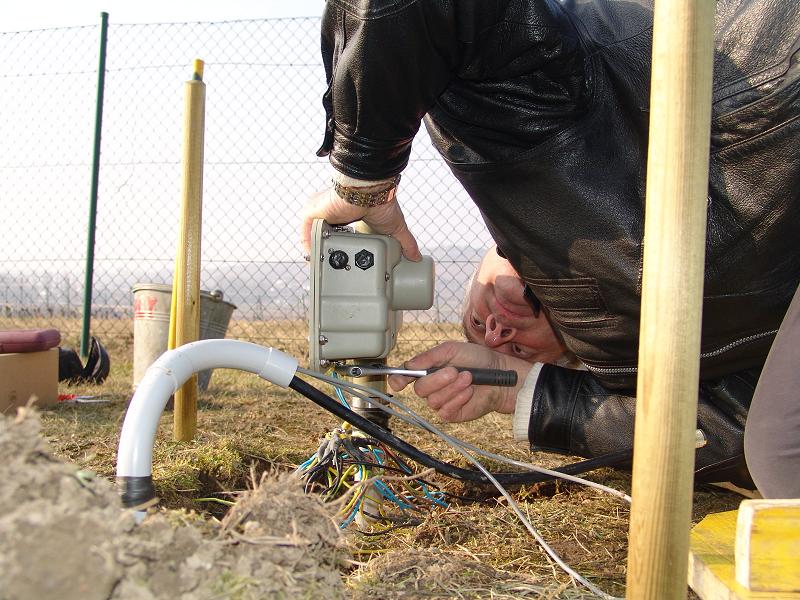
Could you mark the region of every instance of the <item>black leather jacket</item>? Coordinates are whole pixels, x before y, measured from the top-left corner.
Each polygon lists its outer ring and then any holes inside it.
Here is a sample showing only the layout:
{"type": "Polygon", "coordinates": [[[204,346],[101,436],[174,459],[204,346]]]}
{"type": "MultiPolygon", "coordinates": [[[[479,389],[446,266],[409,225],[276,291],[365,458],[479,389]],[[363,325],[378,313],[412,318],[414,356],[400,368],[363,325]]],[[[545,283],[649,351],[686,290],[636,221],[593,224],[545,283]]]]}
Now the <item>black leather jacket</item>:
{"type": "MultiPolygon", "coordinates": [[[[339,171],[365,180],[397,175],[406,166],[412,141],[424,116],[432,141],[480,209],[494,239],[548,313],[555,328],[606,391],[634,389],[637,361],[652,18],[652,2],[517,0],[451,2],[446,0],[329,0],[322,24],[322,50],[330,85],[323,100],[329,117],[322,151],[339,171]]],[[[762,364],[800,277],[800,2],[717,0],[715,56],[701,365],[701,379],[712,381],[762,364]]]]}

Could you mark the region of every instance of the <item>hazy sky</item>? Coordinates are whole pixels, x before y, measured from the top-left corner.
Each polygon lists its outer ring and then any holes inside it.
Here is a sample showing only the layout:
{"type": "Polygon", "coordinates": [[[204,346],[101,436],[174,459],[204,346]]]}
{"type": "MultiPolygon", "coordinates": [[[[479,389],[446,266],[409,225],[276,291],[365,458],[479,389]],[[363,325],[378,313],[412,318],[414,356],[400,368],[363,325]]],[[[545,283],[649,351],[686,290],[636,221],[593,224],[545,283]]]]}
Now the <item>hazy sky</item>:
{"type": "MultiPolygon", "coordinates": [[[[8,142],[0,146],[0,209],[12,218],[0,218],[0,273],[22,274],[15,286],[0,286],[0,303],[24,306],[41,300],[36,281],[53,282],[45,297],[57,305],[79,306],[82,289],[96,96],[99,13],[109,12],[111,26],[104,109],[94,278],[95,288],[111,306],[129,306],[131,286],[137,281],[169,282],[178,238],[183,89],[194,57],[206,61],[207,98],[203,206],[203,289],[224,288],[231,299],[243,306],[253,294],[278,298],[281,285],[303,295],[307,269],[299,242],[299,212],[310,194],[329,185],[332,168],[315,154],[324,136],[325,114],[320,100],[327,86],[319,52],[319,20],[325,0],[128,0],[32,0],[22,3],[0,0],[0,32],[25,32],[0,35],[0,138],[8,142]],[[267,268],[270,264],[283,268],[280,274],[267,268]],[[178,22],[188,25],[154,25],[178,22]]],[[[441,277],[458,306],[475,248],[485,248],[490,240],[477,211],[422,132],[403,178],[402,203],[411,227],[426,254],[441,248],[461,279],[441,277]],[[452,254],[452,246],[468,253],[452,254]]]]}
{"type": "Polygon", "coordinates": [[[194,21],[211,21],[283,17],[320,16],[324,4],[324,0],[154,0],[35,0],[28,2],[18,2],[11,0],[0,0],[0,31],[15,31],[79,25],[93,25],[99,21],[101,12],[108,12],[111,23],[148,23],[194,21]]]}

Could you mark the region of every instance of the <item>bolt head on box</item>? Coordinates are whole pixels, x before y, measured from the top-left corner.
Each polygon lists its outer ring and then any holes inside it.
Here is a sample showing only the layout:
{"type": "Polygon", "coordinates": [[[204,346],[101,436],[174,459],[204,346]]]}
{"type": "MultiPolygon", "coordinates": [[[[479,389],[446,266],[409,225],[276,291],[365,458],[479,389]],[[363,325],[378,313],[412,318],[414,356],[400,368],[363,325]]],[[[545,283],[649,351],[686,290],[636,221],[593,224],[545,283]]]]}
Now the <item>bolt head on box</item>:
{"type": "Polygon", "coordinates": [[[366,270],[374,266],[375,262],[374,255],[366,249],[363,249],[355,255],[355,263],[357,267],[363,270],[366,270]]]}

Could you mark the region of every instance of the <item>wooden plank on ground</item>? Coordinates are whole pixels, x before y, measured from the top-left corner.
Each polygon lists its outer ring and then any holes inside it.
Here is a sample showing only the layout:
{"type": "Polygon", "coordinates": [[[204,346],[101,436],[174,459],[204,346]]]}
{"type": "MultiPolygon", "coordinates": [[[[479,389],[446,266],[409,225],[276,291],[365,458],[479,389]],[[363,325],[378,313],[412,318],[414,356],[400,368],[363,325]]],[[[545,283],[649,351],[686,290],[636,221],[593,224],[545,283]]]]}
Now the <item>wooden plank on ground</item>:
{"type": "Polygon", "coordinates": [[[739,584],[752,591],[789,592],[800,592],[800,499],[761,499],[763,500],[744,500],[739,506],[735,549],[736,579],[739,584]]]}
{"type": "Polygon", "coordinates": [[[738,510],[707,515],[692,531],[690,538],[689,575],[689,585],[702,600],[800,600],[800,593],[792,592],[767,592],[749,591],[735,580],[735,546],[738,510]]]}

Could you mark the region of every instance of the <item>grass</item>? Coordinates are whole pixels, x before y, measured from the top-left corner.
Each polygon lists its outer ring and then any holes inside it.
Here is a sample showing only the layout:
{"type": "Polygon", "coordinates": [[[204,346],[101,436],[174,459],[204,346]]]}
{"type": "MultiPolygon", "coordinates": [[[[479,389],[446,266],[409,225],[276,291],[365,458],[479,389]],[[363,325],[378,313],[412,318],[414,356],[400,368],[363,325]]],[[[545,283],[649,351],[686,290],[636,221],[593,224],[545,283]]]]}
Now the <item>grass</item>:
{"type": "MultiPolygon", "coordinates": [[[[379,536],[349,534],[354,561],[342,574],[354,598],[584,598],[592,596],[574,586],[540,549],[495,491],[435,477],[433,481],[452,493],[481,500],[452,502],[449,508],[432,511],[419,526],[395,530],[379,536]]],[[[202,519],[219,518],[227,511],[232,492],[246,488],[252,465],[258,470],[291,470],[316,450],[320,437],[339,421],[298,394],[265,382],[253,375],[233,370],[216,370],[208,390],[199,396],[198,433],[193,442],[179,443],[172,440],[172,412],[162,414],[154,449],[153,478],[163,507],[196,511],[202,519]]],[[[560,482],[518,487],[512,492],[539,532],[573,568],[611,594],[624,594],[629,508],[619,500],[591,489],[560,482]]],[[[98,386],[61,386],[61,392],[97,395],[109,400],[106,404],[64,404],[43,410],[44,433],[60,456],[110,479],[114,479],[116,447],[127,403],[131,397],[132,355],[129,338],[107,343],[113,361],[110,379],[98,386]]],[[[531,453],[511,438],[510,416],[493,414],[473,423],[443,425],[446,431],[489,450],[552,467],[570,459],[565,457],[531,453]]],[[[395,433],[428,453],[464,466],[464,459],[441,442],[402,423],[392,423],[395,433]]],[[[708,513],[737,507],[741,497],[709,486],[695,491],[694,521],[708,513]]],[[[411,326],[397,346],[404,351],[390,362],[397,363],[432,344],[415,341],[425,335],[411,326]]],[[[590,479],[630,492],[630,477],[625,473],[603,470],[589,474],[590,479]]],[[[403,392],[399,397],[431,419],[433,414],[414,396],[403,392]]],[[[303,347],[292,337],[283,348],[303,361],[303,347]]],[[[456,327],[443,330],[445,337],[459,338],[456,327]]],[[[235,326],[231,338],[247,332],[235,326]]]]}

